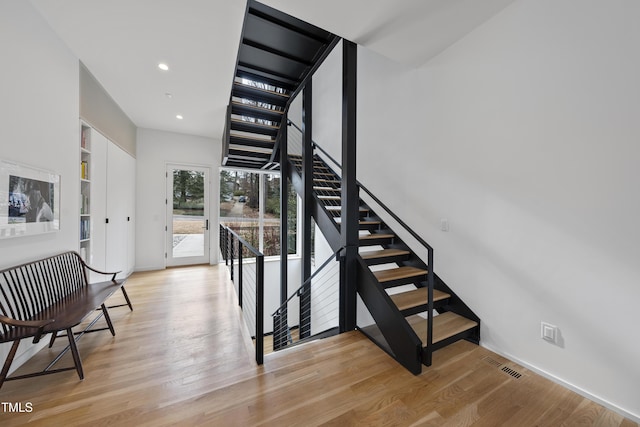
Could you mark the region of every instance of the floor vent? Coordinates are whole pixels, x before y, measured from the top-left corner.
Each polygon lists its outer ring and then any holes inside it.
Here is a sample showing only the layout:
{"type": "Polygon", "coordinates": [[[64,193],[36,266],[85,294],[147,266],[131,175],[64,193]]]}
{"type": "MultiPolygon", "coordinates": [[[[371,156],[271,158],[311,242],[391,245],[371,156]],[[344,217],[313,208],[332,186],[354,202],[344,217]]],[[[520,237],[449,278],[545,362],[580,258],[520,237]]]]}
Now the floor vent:
{"type": "Polygon", "coordinates": [[[487,356],[482,359],[490,365],[497,367],[499,367],[503,364],[501,362],[497,361],[489,356],[487,356]]]}
{"type": "Polygon", "coordinates": [[[517,379],[519,379],[522,375],[522,374],[512,369],[505,366],[500,370],[517,379]]]}

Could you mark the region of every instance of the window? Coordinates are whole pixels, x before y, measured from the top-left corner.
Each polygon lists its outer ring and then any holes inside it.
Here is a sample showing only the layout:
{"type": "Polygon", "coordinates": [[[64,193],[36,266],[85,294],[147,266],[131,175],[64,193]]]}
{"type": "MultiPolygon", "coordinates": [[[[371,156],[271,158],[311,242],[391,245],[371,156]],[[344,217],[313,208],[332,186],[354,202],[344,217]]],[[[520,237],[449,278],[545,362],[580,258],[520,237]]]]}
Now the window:
{"type": "MultiPolygon", "coordinates": [[[[280,174],[221,169],[220,173],[220,223],[229,227],[238,233],[250,244],[267,256],[280,256],[280,174]]],[[[294,189],[290,186],[288,205],[288,254],[297,254],[297,219],[298,199],[294,189]]]]}

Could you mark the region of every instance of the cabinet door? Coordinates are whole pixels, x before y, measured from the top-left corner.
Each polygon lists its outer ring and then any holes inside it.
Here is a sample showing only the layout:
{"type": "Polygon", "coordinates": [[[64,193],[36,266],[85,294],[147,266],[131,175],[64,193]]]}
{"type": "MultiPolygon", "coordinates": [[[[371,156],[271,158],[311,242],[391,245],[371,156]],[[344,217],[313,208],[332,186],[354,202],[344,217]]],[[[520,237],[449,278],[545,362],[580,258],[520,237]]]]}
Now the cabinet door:
{"type": "Polygon", "coordinates": [[[106,201],[107,211],[106,262],[108,271],[121,271],[119,277],[126,277],[133,269],[129,252],[133,249],[130,240],[135,238],[131,225],[135,204],[132,196],[135,192],[135,160],[123,150],[111,142],[107,150],[107,184],[106,201]]]}
{"type": "MultiPolygon", "coordinates": [[[[91,197],[90,201],[91,227],[91,256],[89,264],[93,267],[99,270],[104,271],[106,267],[106,255],[105,251],[106,231],[106,202],[107,180],[107,146],[111,144],[103,135],[92,129],[91,132],[91,169],[90,173],[91,183],[91,197]]],[[[102,281],[105,276],[95,276],[95,280],[102,281]]]]}

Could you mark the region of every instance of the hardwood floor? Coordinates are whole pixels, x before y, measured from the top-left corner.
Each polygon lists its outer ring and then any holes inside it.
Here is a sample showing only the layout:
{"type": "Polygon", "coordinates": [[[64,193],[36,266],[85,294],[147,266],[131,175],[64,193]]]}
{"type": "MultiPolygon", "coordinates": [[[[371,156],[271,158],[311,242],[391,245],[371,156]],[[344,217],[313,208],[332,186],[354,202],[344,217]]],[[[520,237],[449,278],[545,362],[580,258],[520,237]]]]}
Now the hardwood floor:
{"type": "MultiPolygon", "coordinates": [[[[639,425],[482,348],[463,341],[434,353],[434,365],[418,377],[410,374],[358,332],[352,332],[265,356],[265,365],[256,367],[250,337],[242,326],[235,295],[225,267],[200,266],[134,274],[126,286],[135,309],[117,308],[110,311],[117,335],[113,337],[107,332],[86,335],[79,343],[86,378],[80,382],[74,371],[26,380],[7,382],[0,391],[0,402],[21,403],[23,411],[31,405],[31,412],[9,412],[6,405],[0,406],[0,426],[22,425],[65,426],[91,425],[142,426],[176,425],[239,426],[259,425],[304,426],[322,425],[475,426],[635,426],[639,425]],[[514,371],[518,379],[503,370],[504,366],[514,371]]],[[[45,348],[20,369],[45,366],[56,353],[45,348]]],[[[53,350],[62,348],[65,339],[58,339],[53,350]]],[[[66,356],[60,363],[63,367],[72,363],[66,356]]]]}

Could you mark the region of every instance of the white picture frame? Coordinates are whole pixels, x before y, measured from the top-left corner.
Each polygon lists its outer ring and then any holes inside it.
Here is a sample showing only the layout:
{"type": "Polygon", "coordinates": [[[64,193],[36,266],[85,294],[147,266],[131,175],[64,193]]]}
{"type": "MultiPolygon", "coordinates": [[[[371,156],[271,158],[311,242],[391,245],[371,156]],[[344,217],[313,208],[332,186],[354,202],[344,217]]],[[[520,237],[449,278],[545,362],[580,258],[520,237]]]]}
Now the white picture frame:
{"type": "Polygon", "coordinates": [[[60,175],[53,172],[0,159],[0,239],[10,238],[56,232],[60,229],[60,175]]]}

